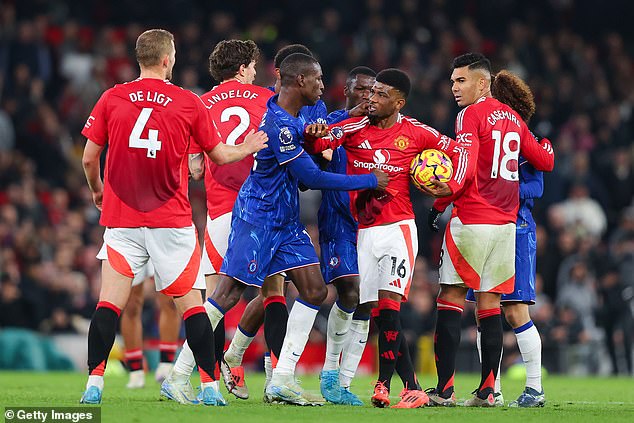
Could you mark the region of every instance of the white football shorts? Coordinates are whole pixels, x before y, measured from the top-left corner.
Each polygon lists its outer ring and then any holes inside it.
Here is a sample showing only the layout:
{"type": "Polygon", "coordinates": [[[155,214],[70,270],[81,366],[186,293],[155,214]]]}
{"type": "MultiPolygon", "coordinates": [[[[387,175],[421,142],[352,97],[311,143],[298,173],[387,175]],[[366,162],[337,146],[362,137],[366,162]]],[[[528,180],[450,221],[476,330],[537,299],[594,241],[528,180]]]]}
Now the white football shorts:
{"type": "Polygon", "coordinates": [[[104,244],[97,258],[102,259],[107,259],[112,267],[119,273],[133,279],[133,284],[138,275],[140,284],[145,278],[144,272],[148,271],[147,265],[154,266],[154,277],[156,290],[170,296],[183,296],[192,289],[205,289],[204,277],[200,269],[200,249],[197,239],[194,225],[184,228],[106,228],[104,235],[104,244]],[[101,251],[105,250],[105,256],[101,251]]]}
{"type": "Polygon", "coordinates": [[[406,300],[409,291],[418,249],[417,229],[414,219],[409,219],[385,225],[359,229],[357,246],[358,250],[358,260],[360,279],[360,304],[378,300],[379,290],[391,291],[400,294],[406,300]]]}
{"type": "Polygon", "coordinates": [[[220,270],[225,255],[228,247],[228,240],[231,228],[232,213],[230,212],[219,216],[215,219],[211,219],[207,214],[206,226],[204,236],[204,247],[202,255],[201,266],[204,275],[208,275],[217,274],[220,270]]]}
{"type": "Polygon", "coordinates": [[[441,253],[440,272],[440,284],[457,285],[472,289],[476,292],[509,293],[514,291],[515,269],[515,240],[516,224],[512,223],[502,225],[484,224],[463,224],[458,217],[453,216],[446,229],[441,253]]]}

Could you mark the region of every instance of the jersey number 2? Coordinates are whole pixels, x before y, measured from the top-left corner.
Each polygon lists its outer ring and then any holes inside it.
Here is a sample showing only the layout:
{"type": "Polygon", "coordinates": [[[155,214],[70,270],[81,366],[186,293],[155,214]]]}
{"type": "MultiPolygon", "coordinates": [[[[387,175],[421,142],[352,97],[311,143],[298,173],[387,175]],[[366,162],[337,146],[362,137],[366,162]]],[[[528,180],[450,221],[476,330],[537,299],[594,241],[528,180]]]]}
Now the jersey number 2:
{"type": "Polygon", "coordinates": [[[148,129],[148,139],[140,138],[143,132],[153,110],[152,108],[143,108],[137,119],[129,137],[129,148],[136,148],[147,149],[147,157],[154,159],[156,158],[156,152],[161,150],[161,141],[158,140],[158,130],[154,129],[148,129]]]}
{"type": "Polygon", "coordinates": [[[491,178],[495,179],[499,176],[505,180],[514,181],[519,181],[519,176],[518,163],[519,155],[520,135],[516,132],[506,132],[502,138],[502,132],[498,130],[492,130],[492,138],[494,139],[495,143],[493,154],[491,174],[491,178]],[[515,170],[509,169],[509,163],[515,161],[515,170]],[[515,150],[511,149],[511,143],[515,141],[515,150]]]}
{"type": "Polygon", "coordinates": [[[221,122],[227,122],[233,116],[237,116],[240,120],[239,124],[235,127],[227,137],[226,142],[227,145],[236,145],[236,141],[246,132],[249,127],[250,123],[250,118],[249,114],[243,107],[237,106],[231,106],[223,110],[220,117],[221,122]]]}

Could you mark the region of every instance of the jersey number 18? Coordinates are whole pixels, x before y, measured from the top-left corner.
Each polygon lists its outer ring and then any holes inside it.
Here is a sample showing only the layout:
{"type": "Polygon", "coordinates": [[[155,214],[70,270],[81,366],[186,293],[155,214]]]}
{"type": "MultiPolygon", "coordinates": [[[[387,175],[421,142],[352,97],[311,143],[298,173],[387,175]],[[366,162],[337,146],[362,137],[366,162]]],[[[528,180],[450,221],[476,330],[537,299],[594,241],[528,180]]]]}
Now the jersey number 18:
{"type": "Polygon", "coordinates": [[[495,179],[499,176],[505,180],[514,181],[519,181],[518,162],[519,157],[520,135],[516,132],[507,132],[502,137],[502,132],[498,130],[492,130],[492,137],[495,142],[491,173],[491,178],[495,179]],[[509,169],[509,164],[515,162],[514,170],[509,169]]]}

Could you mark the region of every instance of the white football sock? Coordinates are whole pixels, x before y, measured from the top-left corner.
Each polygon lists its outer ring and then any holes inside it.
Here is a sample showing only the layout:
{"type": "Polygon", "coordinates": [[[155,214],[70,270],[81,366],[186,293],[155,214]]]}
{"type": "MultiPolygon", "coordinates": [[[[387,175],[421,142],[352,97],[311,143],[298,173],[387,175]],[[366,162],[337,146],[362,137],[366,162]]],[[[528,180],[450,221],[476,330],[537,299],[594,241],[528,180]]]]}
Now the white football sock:
{"type": "Polygon", "coordinates": [[[368,339],[370,319],[362,320],[353,319],[349,331],[346,343],[342,352],[340,371],[339,377],[341,386],[345,388],[350,387],[351,382],[355,375],[368,339]]]}
{"type": "MultiPolygon", "coordinates": [[[[186,340],[183,345],[182,349],[174,365],[174,372],[178,375],[182,376],[185,375],[189,377],[191,375],[196,364],[193,353],[186,340]]],[[[207,300],[204,303],[204,307],[212,326],[213,331],[224,316],[224,315],[218,308],[207,300]]]]}
{"type": "Polygon", "coordinates": [[[175,375],[181,376],[185,376],[189,377],[192,373],[195,366],[196,365],[194,356],[192,351],[188,344],[186,339],[181,350],[174,364],[173,371],[175,375]]]}
{"type": "Polygon", "coordinates": [[[91,386],[96,386],[101,390],[103,390],[104,386],[104,378],[103,376],[93,375],[89,375],[88,380],[86,385],[86,389],[87,389],[91,386]]]}
{"type": "Polygon", "coordinates": [[[230,345],[224,354],[224,359],[229,366],[233,368],[234,367],[241,366],[244,354],[254,338],[254,335],[245,333],[239,325],[230,344],[230,345]]]}
{"type": "Polygon", "coordinates": [[[479,362],[482,363],[482,359],[481,342],[481,330],[479,326],[477,327],[476,338],[476,345],[478,353],[479,362]]]}
{"type": "Polygon", "coordinates": [[[338,369],[341,352],[347,339],[352,320],[353,312],[349,312],[342,310],[339,306],[337,301],[332,307],[328,317],[327,334],[326,354],[323,369],[325,371],[338,369]]]}
{"type": "Polygon", "coordinates": [[[519,349],[524,363],[526,367],[526,387],[530,387],[542,393],[542,377],[541,370],[542,348],[541,338],[537,329],[531,320],[527,324],[531,325],[527,328],[523,329],[526,325],[515,330],[521,331],[515,333],[519,349]]]}
{"type": "Polygon", "coordinates": [[[208,387],[212,387],[214,390],[218,392],[219,390],[219,382],[217,379],[216,381],[206,382],[202,382],[201,385],[201,390],[203,390],[208,387]]]}
{"type": "Polygon", "coordinates": [[[209,299],[204,302],[204,307],[206,311],[212,326],[212,330],[215,330],[217,326],[220,321],[224,316],[224,312],[219,309],[218,306],[211,302],[209,302],[213,300],[209,299]]]}
{"type": "Polygon", "coordinates": [[[273,373],[274,380],[277,375],[294,375],[296,365],[304,350],[311,330],[318,312],[318,306],[307,305],[298,299],[295,302],[289,314],[287,328],[279,359],[273,373]]]}
{"type": "Polygon", "coordinates": [[[264,391],[267,388],[270,382],[272,375],[273,370],[271,358],[269,352],[266,352],[264,356],[264,360],[265,378],[264,391]]]}

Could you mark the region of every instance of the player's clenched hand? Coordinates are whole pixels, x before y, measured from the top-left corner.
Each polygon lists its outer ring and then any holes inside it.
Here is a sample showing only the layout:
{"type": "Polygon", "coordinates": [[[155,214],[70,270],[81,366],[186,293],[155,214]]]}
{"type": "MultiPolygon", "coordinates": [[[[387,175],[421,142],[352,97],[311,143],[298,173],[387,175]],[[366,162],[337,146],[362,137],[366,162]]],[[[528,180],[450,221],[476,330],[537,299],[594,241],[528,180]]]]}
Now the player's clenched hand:
{"type": "Polygon", "coordinates": [[[243,143],[244,147],[248,150],[249,154],[255,153],[267,147],[268,136],[265,132],[261,131],[256,132],[252,128],[246,136],[243,143]]]}
{"type": "Polygon", "coordinates": [[[433,186],[429,187],[421,184],[420,190],[435,198],[446,197],[452,195],[453,193],[451,189],[447,183],[439,181],[435,179],[430,180],[430,182],[433,186]]]}
{"type": "Polygon", "coordinates": [[[97,192],[92,192],[93,201],[97,209],[101,211],[102,210],[103,192],[102,190],[97,192]]]}
{"type": "Polygon", "coordinates": [[[332,162],[333,150],[331,149],[327,149],[323,151],[322,150],[321,154],[324,159],[330,162],[331,160],[332,162]]]}
{"type": "Polygon", "coordinates": [[[377,185],[376,189],[381,191],[385,190],[387,186],[389,181],[389,177],[386,173],[382,171],[377,169],[373,169],[372,172],[375,175],[377,179],[377,185]]]}
{"type": "Polygon", "coordinates": [[[369,102],[365,101],[363,101],[353,108],[349,110],[348,115],[351,117],[355,117],[366,116],[368,113],[369,102]]]}
{"type": "Polygon", "coordinates": [[[328,125],[320,123],[316,123],[318,124],[312,124],[305,127],[304,133],[309,136],[316,138],[321,138],[327,136],[329,132],[328,131],[328,125]]]}

